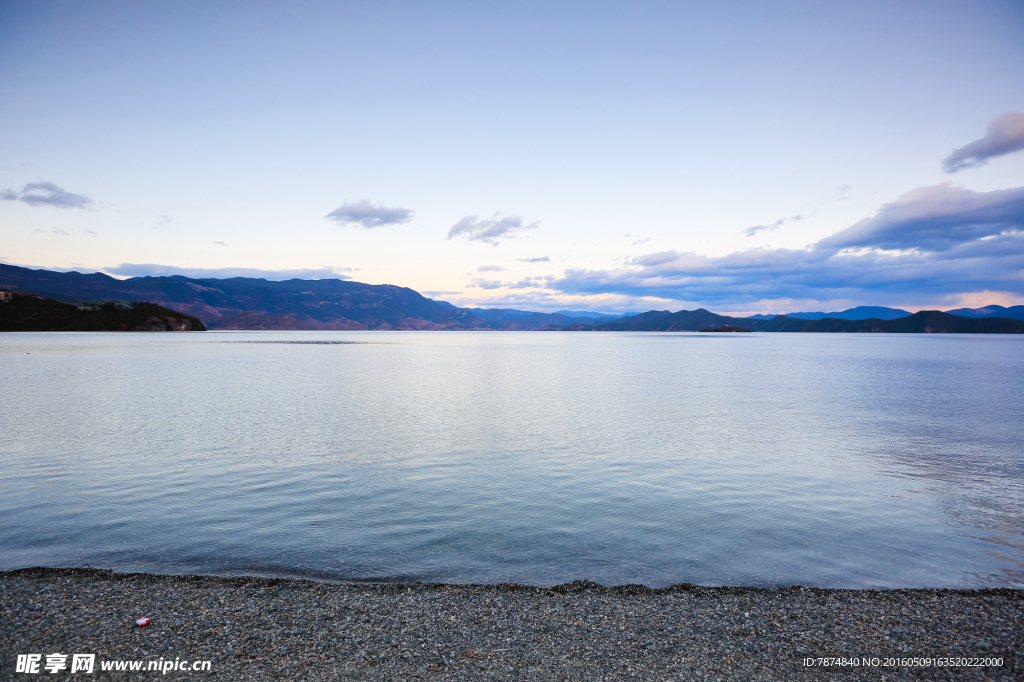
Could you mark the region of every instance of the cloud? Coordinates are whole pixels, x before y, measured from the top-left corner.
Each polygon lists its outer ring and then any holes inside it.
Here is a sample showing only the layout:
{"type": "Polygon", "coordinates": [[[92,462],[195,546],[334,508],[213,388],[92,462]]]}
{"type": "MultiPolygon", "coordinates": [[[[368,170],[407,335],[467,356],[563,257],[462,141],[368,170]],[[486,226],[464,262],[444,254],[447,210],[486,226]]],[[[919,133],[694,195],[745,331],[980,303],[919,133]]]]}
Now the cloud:
{"type": "Polygon", "coordinates": [[[352,272],[351,268],[341,268],[325,266],[316,268],[285,270],[270,270],[251,268],[185,268],[167,265],[122,263],[118,266],[103,268],[103,271],[115,275],[134,277],[154,276],[153,277],[178,275],[198,279],[219,279],[239,277],[258,278],[274,281],[280,281],[290,279],[351,279],[345,272],[352,272]]]}
{"type": "Polygon", "coordinates": [[[494,245],[499,244],[499,239],[508,237],[519,231],[536,228],[539,224],[539,221],[524,226],[521,216],[514,215],[501,218],[500,213],[495,215],[489,220],[480,220],[474,215],[464,217],[451,227],[447,239],[451,240],[454,236],[461,236],[469,241],[481,241],[494,245]]]}
{"type": "Polygon", "coordinates": [[[227,245],[225,242],[221,241],[213,241],[213,244],[217,245],[224,246],[226,247],[227,245]]]}
{"type": "Polygon", "coordinates": [[[649,238],[645,238],[634,241],[631,245],[632,246],[642,245],[643,244],[651,241],[651,238],[647,237],[649,238]]]}
{"type": "Polygon", "coordinates": [[[679,255],[676,251],[666,251],[664,252],[658,252],[650,254],[633,259],[632,263],[637,265],[648,266],[657,266],[666,263],[674,262],[678,259],[679,255]]]}
{"type": "Polygon", "coordinates": [[[542,257],[524,258],[515,259],[519,262],[533,263],[540,262],[550,262],[550,259],[547,255],[542,257]]]}
{"type": "Polygon", "coordinates": [[[467,286],[472,287],[476,287],[486,289],[496,289],[505,286],[501,281],[495,280],[487,280],[480,278],[476,278],[467,286]]]}
{"type": "Polygon", "coordinates": [[[10,265],[18,267],[36,270],[46,270],[60,272],[76,272],[89,271],[89,269],[79,264],[72,264],[74,267],[68,267],[48,265],[38,265],[13,262],[0,257],[0,264],[10,265]]]}
{"type": "Polygon", "coordinates": [[[542,288],[550,281],[551,281],[555,278],[549,277],[526,277],[515,283],[507,285],[509,289],[542,288]]]}
{"type": "Polygon", "coordinates": [[[851,227],[817,243],[816,249],[871,248],[887,250],[903,250],[946,251],[958,245],[984,238],[998,235],[1007,230],[1024,228],[1024,187],[986,192],[976,192],[946,183],[935,186],[918,188],[883,206],[873,217],[862,220],[851,227]]]}
{"type": "Polygon", "coordinates": [[[702,305],[726,305],[783,299],[818,300],[843,299],[890,304],[900,295],[932,298],[953,293],[988,290],[1024,294],[1024,187],[990,192],[975,192],[946,184],[916,189],[883,206],[876,214],[806,249],[751,249],[718,257],[672,251],[652,253],[634,259],[624,267],[608,270],[570,269],[548,286],[554,291],[579,295],[611,294],[698,302],[702,305]]]}
{"type": "Polygon", "coordinates": [[[1009,111],[999,116],[989,124],[985,136],[953,151],[950,155],[943,160],[943,170],[947,173],[954,173],[964,169],[985,165],[989,159],[1024,149],[1024,113],[1009,111]]]}
{"type": "Polygon", "coordinates": [[[743,234],[748,237],[752,237],[761,231],[772,230],[777,229],[783,225],[788,223],[800,221],[804,216],[798,214],[793,216],[783,218],[768,224],[749,227],[743,230],[743,234]]]}
{"type": "Polygon", "coordinates": [[[94,202],[90,199],[82,195],[71,193],[51,182],[43,181],[44,182],[29,183],[24,186],[21,192],[10,190],[0,190],[0,200],[19,201],[33,207],[48,206],[65,209],[78,208],[85,208],[94,202]]]}
{"type": "Polygon", "coordinates": [[[342,225],[359,225],[367,229],[385,225],[406,223],[412,219],[413,211],[409,209],[386,207],[379,203],[373,204],[367,198],[356,202],[346,203],[325,216],[327,219],[342,225]]]}
{"type": "Polygon", "coordinates": [[[506,269],[502,266],[498,265],[487,265],[485,266],[480,266],[475,270],[478,272],[487,272],[491,271],[496,272],[504,271],[506,269]]]}

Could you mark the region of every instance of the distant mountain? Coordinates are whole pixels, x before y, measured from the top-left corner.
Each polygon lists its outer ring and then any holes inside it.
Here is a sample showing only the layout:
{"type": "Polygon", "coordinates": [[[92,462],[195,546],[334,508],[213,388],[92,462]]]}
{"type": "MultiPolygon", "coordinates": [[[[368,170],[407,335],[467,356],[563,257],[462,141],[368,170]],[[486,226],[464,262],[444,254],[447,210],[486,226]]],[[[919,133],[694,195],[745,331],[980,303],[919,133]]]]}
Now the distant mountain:
{"type": "Polygon", "coordinates": [[[955,333],[1020,334],[1024,333],[1024,320],[1016,320],[1004,318],[986,318],[976,319],[961,317],[940,311],[920,311],[911,315],[890,320],[875,319],[861,320],[845,320],[837,318],[826,318],[819,320],[803,320],[786,316],[780,316],[762,324],[758,331],[768,331],[866,333],[955,333]]]}
{"type": "Polygon", "coordinates": [[[735,318],[719,315],[703,309],[692,311],[652,311],[598,325],[574,324],[566,326],[549,326],[544,330],[553,331],[702,331],[727,325],[763,332],[878,333],[990,333],[1013,334],[1024,333],[1024,321],[1002,318],[988,318],[976,319],[960,317],[939,311],[924,311],[890,320],[877,319],[851,320],[828,318],[809,320],[780,315],[768,320],[751,317],[735,318]]]}
{"type": "Polygon", "coordinates": [[[555,312],[555,314],[560,314],[572,318],[594,318],[607,320],[620,318],[636,313],[626,313],[614,314],[600,313],[589,311],[569,311],[564,310],[555,312]]]}
{"type": "Polygon", "coordinates": [[[306,280],[270,281],[252,278],[196,279],[181,276],[159,277],[138,277],[120,280],[101,274],[62,273],[0,264],[0,287],[11,287],[35,292],[44,297],[72,302],[82,299],[149,301],[199,318],[210,328],[233,329],[470,329],[491,327],[487,321],[468,312],[432,301],[410,289],[391,285],[372,285],[340,280],[306,280]]]}
{"type": "Polygon", "coordinates": [[[803,312],[785,313],[786,317],[814,320],[828,318],[836,318],[848,320],[856,320],[875,319],[890,320],[910,316],[910,312],[906,310],[874,306],[860,306],[837,312],[803,312]]]}
{"type": "MultiPolygon", "coordinates": [[[[912,315],[908,310],[874,306],[861,306],[837,312],[803,312],[785,313],[786,317],[814,320],[828,318],[836,318],[850,320],[878,319],[887,320],[897,319],[912,315]]],[[[1013,306],[1009,308],[997,305],[992,305],[979,308],[963,308],[945,311],[949,314],[972,318],[998,317],[1002,318],[1024,320],[1024,305],[1013,306]]],[[[775,316],[756,315],[751,317],[758,319],[771,319],[775,316]]]]}
{"type": "MultiPolygon", "coordinates": [[[[837,318],[851,320],[874,319],[895,319],[911,315],[909,311],[885,307],[869,306],[860,306],[842,311],[832,312],[803,312],[785,313],[786,317],[814,320],[828,318],[837,318]]],[[[775,314],[754,314],[741,319],[770,320],[780,315],[775,314]]]]}
{"type": "MultiPolygon", "coordinates": [[[[651,311],[595,325],[578,324],[574,326],[603,331],[698,331],[702,328],[720,327],[726,323],[732,324],[738,320],[746,322],[759,322],[750,318],[734,318],[713,313],[704,309],[699,309],[694,311],[681,311],[674,313],[667,311],[651,311]]],[[[752,328],[751,324],[734,324],[733,326],[752,328]]]]}
{"type": "Polygon", "coordinates": [[[197,279],[180,276],[160,277],[138,277],[120,280],[98,273],[58,272],[0,264],[0,287],[22,290],[50,299],[73,303],[83,300],[113,300],[148,301],[196,317],[212,329],[312,329],[335,330],[380,329],[427,329],[431,330],[488,329],[532,330],[550,324],[562,325],[581,321],[600,322],[604,317],[585,318],[512,310],[463,309],[446,302],[431,300],[410,289],[391,285],[373,285],[333,279],[273,281],[251,278],[197,279]]]}
{"type": "Polygon", "coordinates": [[[58,272],[0,264],[0,288],[22,290],[47,298],[72,303],[82,300],[120,300],[150,302],[198,318],[210,329],[320,329],[327,330],[400,329],[454,330],[468,329],[532,330],[537,329],[579,329],[641,331],[693,331],[730,325],[758,331],[938,331],[973,333],[1017,333],[1024,320],[1012,320],[992,315],[1017,314],[1024,306],[975,308],[997,312],[964,317],[933,311],[912,315],[899,309],[862,307],[836,313],[800,313],[804,315],[860,315],[862,310],[877,311],[896,319],[870,319],[827,317],[812,319],[784,316],[735,318],[700,309],[693,311],[653,311],[621,317],[572,311],[541,313],[510,309],[459,308],[447,302],[428,299],[411,289],[390,285],[373,285],[337,279],[272,281],[251,278],[195,279],[181,276],[141,277],[119,280],[100,273],[58,272]],[[906,319],[908,324],[893,324],[906,319]]]}
{"type": "Polygon", "coordinates": [[[499,309],[465,308],[466,311],[509,329],[538,329],[546,324],[563,325],[581,322],[591,324],[599,323],[617,318],[618,316],[595,313],[565,311],[553,313],[542,313],[512,309],[499,309]]]}
{"type": "Polygon", "coordinates": [[[990,305],[980,308],[963,308],[946,311],[950,314],[966,317],[974,318],[995,317],[1024,320],[1024,305],[1020,305],[1009,307],[1005,307],[997,305],[990,305]]]}

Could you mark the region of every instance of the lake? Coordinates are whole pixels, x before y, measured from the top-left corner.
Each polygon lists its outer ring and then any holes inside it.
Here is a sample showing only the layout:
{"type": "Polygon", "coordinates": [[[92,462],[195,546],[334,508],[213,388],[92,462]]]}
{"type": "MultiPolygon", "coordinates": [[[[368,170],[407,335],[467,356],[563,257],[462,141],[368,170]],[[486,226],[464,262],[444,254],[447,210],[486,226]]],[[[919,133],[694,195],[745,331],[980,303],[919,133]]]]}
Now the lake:
{"type": "Polygon", "coordinates": [[[551,585],[582,578],[606,584],[804,585],[826,587],[1024,587],[1024,337],[965,335],[457,332],[212,332],[187,334],[0,333],[0,568],[88,565],[122,571],[300,576],[337,580],[386,580],[551,585]]]}

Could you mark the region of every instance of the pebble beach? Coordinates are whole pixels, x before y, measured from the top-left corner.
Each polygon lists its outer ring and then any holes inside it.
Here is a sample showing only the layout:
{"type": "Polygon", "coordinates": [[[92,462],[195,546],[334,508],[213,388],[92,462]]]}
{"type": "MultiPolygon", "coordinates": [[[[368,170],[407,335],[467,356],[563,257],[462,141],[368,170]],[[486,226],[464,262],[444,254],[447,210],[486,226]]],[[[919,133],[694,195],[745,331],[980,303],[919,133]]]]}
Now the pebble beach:
{"type": "Polygon", "coordinates": [[[1024,680],[1024,591],[1008,589],[968,590],[846,590],[791,587],[775,589],[679,585],[657,590],[639,586],[605,587],[585,581],[553,586],[364,583],[342,584],[278,578],[122,574],[96,569],[32,568],[0,573],[0,680],[61,679],[370,680],[993,680],[1024,680]],[[17,655],[40,654],[42,666],[52,654],[95,654],[93,674],[69,671],[15,672],[17,655]],[[103,670],[124,661],[141,661],[141,672],[103,670]],[[196,662],[209,662],[208,669],[182,669],[196,662]],[[151,620],[144,628],[135,624],[143,616],[151,620]]]}

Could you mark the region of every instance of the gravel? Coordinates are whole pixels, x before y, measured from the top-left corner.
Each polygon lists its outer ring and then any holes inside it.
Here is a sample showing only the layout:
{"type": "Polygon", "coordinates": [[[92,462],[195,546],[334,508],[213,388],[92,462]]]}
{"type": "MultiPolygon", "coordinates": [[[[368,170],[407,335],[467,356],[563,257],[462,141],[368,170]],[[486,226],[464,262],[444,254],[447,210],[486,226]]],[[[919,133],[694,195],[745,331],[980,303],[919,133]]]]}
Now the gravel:
{"type": "Polygon", "coordinates": [[[0,573],[0,679],[84,679],[363,680],[887,680],[1024,680],[1024,592],[1017,590],[841,590],[794,587],[775,589],[678,585],[656,591],[642,586],[605,587],[582,581],[546,588],[511,585],[384,584],[338,584],[289,579],[122,574],[99,570],[34,568],[0,573]],[[94,674],[14,673],[17,654],[48,654],[67,653],[96,654],[94,674]],[[210,671],[146,671],[149,661],[211,661],[210,671]],[[913,665],[915,657],[970,662],[1001,659],[1001,665],[965,666],[913,665]],[[102,662],[143,660],[143,672],[101,671],[102,662]],[[823,657],[858,659],[857,666],[805,666],[804,659],[823,657]],[[134,623],[144,615],[152,620],[145,628],[134,623]]]}

